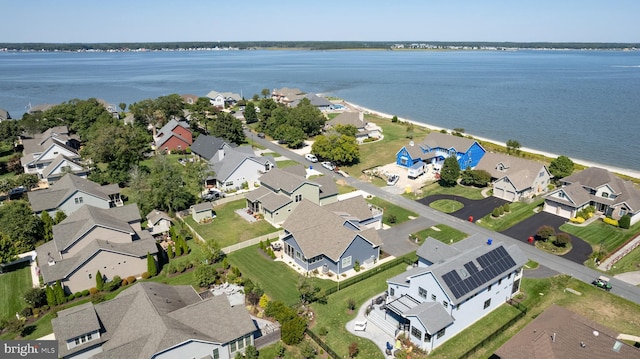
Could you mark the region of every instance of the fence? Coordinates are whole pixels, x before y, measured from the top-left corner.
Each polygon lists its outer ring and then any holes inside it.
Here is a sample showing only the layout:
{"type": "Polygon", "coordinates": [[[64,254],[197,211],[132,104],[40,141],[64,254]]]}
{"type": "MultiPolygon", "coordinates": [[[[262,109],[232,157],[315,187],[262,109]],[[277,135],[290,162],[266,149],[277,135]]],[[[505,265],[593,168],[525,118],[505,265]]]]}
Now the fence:
{"type": "Polygon", "coordinates": [[[333,359],[340,359],[341,357],[332,349],[319,337],[309,329],[306,329],[306,334],[319,346],[333,359]]]}
{"type": "Polygon", "coordinates": [[[222,247],[222,251],[226,254],[260,243],[260,242],[272,239],[276,239],[280,238],[280,236],[284,235],[284,230],[279,230],[281,231],[271,233],[258,237],[245,241],[223,248],[222,247]]]}
{"type": "Polygon", "coordinates": [[[499,335],[510,327],[519,320],[526,315],[527,309],[525,305],[512,301],[506,302],[521,311],[513,318],[489,335],[479,343],[462,355],[460,357],[461,359],[468,358],[482,348],[495,339],[499,335]]]}
{"type": "Polygon", "coordinates": [[[640,245],[640,236],[635,236],[620,246],[609,255],[608,257],[604,259],[603,263],[606,263],[606,269],[607,271],[611,269],[613,265],[640,245]],[[625,246],[629,246],[626,249],[625,246]]]}
{"type": "Polygon", "coordinates": [[[278,342],[281,338],[281,328],[279,324],[275,325],[268,325],[265,329],[261,330],[261,336],[254,339],[254,344],[257,349],[261,349],[274,343],[278,342]]]}

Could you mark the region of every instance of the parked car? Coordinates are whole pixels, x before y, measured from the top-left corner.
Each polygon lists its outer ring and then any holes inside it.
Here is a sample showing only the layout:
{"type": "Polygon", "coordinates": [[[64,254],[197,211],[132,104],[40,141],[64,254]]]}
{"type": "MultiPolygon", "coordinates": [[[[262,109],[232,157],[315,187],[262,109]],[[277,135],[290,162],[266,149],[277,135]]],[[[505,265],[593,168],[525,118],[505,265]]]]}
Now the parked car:
{"type": "Polygon", "coordinates": [[[210,189],[210,190],[202,196],[203,200],[210,201],[217,200],[217,199],[226,197],[225,193],[219,191],[214,189],[210,189]]]}
{"type": "Polygon", "coordinates": [[[331,171],[334,171],[336,167],[335,166],[334,164],[328,161],[325,161],[321,163],[322,166],[327,169],[331,171]]]}
{"type": "Polygon", "coordinates": [[[313,154],[309,153],[310,154],[305,154],[305,159],[313,163],[319,162],[318,161],[317,157],[313,154]]]}
{"type": "Polygon", "coordinates": [[[398,182],[399,178],[400,177],[396,174],[390,174],[388,177],[387,181],[387,185],[389,186],[393,186],[398,182]]]}
{"type": "Polygon", "coordinates": [[[264,139],[265,138],[265,134],[262,132],[261,132],[257,134],[257,137],[264,139]]]}
{"type": "Polygon", "coordinates": [[[609,278],[602,276],[597,277],[592,283],[594,285],[599,288],[603,289],[607,291],[610,291],[612,288],[611,284],[609,282],[609,278]]]}

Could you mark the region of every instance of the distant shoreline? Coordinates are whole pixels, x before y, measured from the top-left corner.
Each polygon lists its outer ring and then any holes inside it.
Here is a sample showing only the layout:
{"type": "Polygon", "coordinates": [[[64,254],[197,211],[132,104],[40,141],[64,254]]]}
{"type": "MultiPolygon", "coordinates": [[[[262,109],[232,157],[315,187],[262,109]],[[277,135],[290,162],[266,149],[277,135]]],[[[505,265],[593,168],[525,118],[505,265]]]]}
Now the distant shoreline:
{"type": "MultiPolygon", "coordinates": [[[[586,160],[574,158],[570,157],[573,162],[588,167],[597,167],[606,169],[612,172],[635,178],[640,180],[640,171],[636,171],[632,170],[593,162],[586,160]]],[[[373,114],[383,118],[392,119],[393,115],[385,113],[364,107],[348,101],[343,100],[344,103],[353,108],[363,112],[373,114]]],[[[449,133],[452,130],[404,118],[398,117],[399,121],[410,123],[420,127],[435,131],[447,130],[449,133]]],[[[520,150],[526,152],[542,155],[548,158],[553,159],[557,158],[559,155],[543,151],[525,147],[521,147],[520,150]]],[[[465,134],[481,141],[487,142],[506,147],[506,143],[465,133],[465,134]]]]}

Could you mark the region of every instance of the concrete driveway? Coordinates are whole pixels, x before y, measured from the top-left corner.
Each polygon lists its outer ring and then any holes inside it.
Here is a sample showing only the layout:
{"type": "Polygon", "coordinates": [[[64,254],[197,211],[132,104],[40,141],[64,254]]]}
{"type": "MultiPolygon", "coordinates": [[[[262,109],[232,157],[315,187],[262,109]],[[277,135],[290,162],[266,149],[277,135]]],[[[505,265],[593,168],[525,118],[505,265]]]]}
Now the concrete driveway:
{"type": "MultiPolygon", "coordinates": [[[[535,236],[539,228],[544,225],[548,225],[554,228],[558,232],[560,226],[566,222],[566,219],[560,217],[546,212],[540,212],[502,232],[501,233],[526,243],[530,236],[535,236]]],[[[579,264],[583,264],[588,259],[592,252],[592,248],[590,244],[581,239],[571,235],[571,242],[573,247],[571,251],[563,256],[565,258],[579,264]]]]}
{"type": "Polygon", "coordinates": [[[502,200],[493,196],[478,200],[474,200],[459,196],[439,194],[437,195],[428,196],[417,201],[427,206],[431,203],[437,200],[443,200],[445,199],[457,201],[463,204],[465,206],[457,211],[449,214],[455,217],[466,220],[471,216],[476,220],[484,217],[492,212],[497,207],[501,206],[509,201],[502,200]]]}

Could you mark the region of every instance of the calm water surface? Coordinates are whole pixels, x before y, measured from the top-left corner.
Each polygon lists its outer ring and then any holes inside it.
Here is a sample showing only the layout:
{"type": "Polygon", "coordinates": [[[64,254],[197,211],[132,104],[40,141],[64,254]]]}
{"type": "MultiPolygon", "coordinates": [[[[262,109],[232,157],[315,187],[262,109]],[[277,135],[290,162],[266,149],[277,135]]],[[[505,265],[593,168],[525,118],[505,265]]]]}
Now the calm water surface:
{"type": "Polygon", "coordinates": [[[453,51],[449,52],[369,51],[232,51],[192,52],[105,53],[0,53],[0,106],[17,118],[21,117],[27,104],[58,103],[74,99],[101,98],[115,104],[133,102],[174,93],[204,96],[211,90],[242,93],[248,99],[265,88],[296,87],[305,91],[340,97],[368,108],[444,128],[464,128],[467,133],[504,142],[513,138],[526,147],[633,170],[640,170],[640,123],[638,116],[640,112],[640,52],[602,51],[528,51],[506,52],[453,51]]]}

